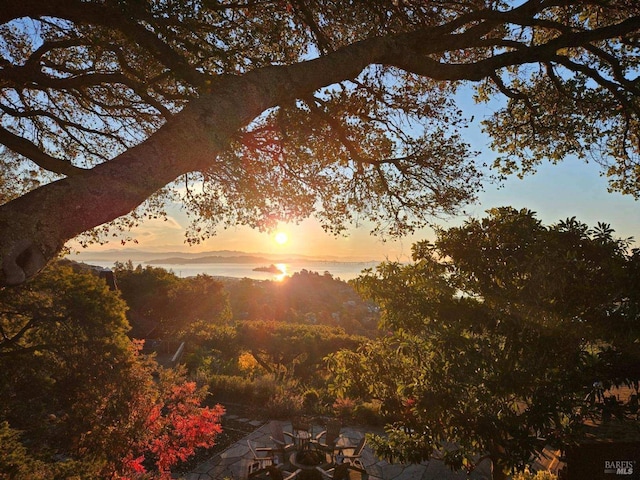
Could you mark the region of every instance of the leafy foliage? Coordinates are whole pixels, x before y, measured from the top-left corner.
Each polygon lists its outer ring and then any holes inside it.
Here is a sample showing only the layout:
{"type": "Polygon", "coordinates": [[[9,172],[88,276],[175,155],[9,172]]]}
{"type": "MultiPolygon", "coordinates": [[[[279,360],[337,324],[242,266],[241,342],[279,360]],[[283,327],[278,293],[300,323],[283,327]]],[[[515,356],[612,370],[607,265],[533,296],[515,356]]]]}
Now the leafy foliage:
{"type": "Polygon", "coordinates": [[[183,339],[188,336],[198,335],[202,331],[214,324],[224,324],[230,319],[231,313],[227,294],[222,284],[206,274],[183,279],[164,269],[148,266],[143,268],[140,264],[135,268],[131,262],[117,263],[114,270],[120,291],[130,309],[129,315],[133,320],[142,319],[157,323],[156,337],[168,339],[183,339]]]}
{"type": "Polygon", "coordinates": [[[637,3],[629,0],[566,2],[464,0],[459,2],[374,0],[339,3],[327,0],[245,3],[192,0],[179,2],[67,1],[61,4],[42,0],[28,3],[15,2],[1,12],[0,157],[0,224],[15,235],[2,244],[4,283],[15,284],[32,275],[70,239],[87,231],[86,241],[107,239],[110,221],[125,230],[146,218],[165,217],[167,204],[180,201],[194,218],[187,240],[195,243],[214,233],[219,226],[243,224],[262,229],[316,215],[328,231],[343,232],[349,224],[370,220],[374,231],[400,236],[430,222],[433,214],[453,213],[475,198],[487,172],[463,137],[469,120],[454,101],[460,87],[475,89],[478,101],[498,100],[495,114],[483,122],[501,156],[495,163],[499,172],[529,172],[544,160],[558,161],[569,155],[599,160],[614,189],[638,195],[638,35],[640,16],[637,3]]]}
{"type": "Polygon", "coordinates": [[[268,373],[275,373],[282,377],[293,374],[297,377],[307,381],[317,374],[325,356],[342,348],[350,349],[354,348],[363,341],[362,337],[346,334],[344,330],[315,325],[293,324],[284,322],[245,321],[236,326],[237,334],[241,344],[268,373]]]}
{"type": "Polygon", "coordinates": [[[0,407],[0,455],[3,473],[31,478],[66,478],[72,474],[82,478],[137,478],[148,470],[147,478],[169,478],[170,470],[202,446],[211,446],[220,428],[221,407],[208,408],[199,406],[206,393],[185,380],[183,372],[161,371],[155,362],[139,353],[141,345],[130,341],[126,335],[129,327],[125,317],[125,304],[102,280],[93,274],[75,272],[68,266],[53,265],[34,281],[19,288],[0,290],[0,394],[5,400],[0,407]]]}
{"type": "Polygon", "coordinates": [[[628,242],[613,237],[613,231],[602,223],[593,230],[573,218],[545,228],[530,211],[504,208],[490,210],[488,218],[467,221],[463,226],[439,231],[436,243],[422,242],[414,245],[414,264],[385,263],[356,280],[359,288],[382,306],[382,324],[390,333],[367,344],[355,352],[347,351],[331,356],[330,367],[336,376],[336,388],[344,394],[380,399],[389,425],[387,438],[375,437],[371,442],[380,454],[399,461],[418,461],[439,454],[453,467],[472,469],[477,458],[488,454],[499,472],[524,468],[532,455],[550,443],[561,447],[581,438],[583,424],[616,414],[621,421],[634,412],[633,398],[622,404],[615,400],[616,387],[627,386],[637,393],[640,385],[637,302],[637,252],[628,252],[628,242]]]}

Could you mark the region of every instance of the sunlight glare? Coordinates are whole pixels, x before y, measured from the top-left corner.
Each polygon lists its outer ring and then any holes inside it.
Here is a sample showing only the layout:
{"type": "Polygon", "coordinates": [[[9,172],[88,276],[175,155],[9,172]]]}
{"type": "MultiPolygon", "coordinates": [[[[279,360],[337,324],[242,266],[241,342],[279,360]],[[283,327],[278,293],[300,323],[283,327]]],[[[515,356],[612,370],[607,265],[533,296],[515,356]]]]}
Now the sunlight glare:
{"type": "Polygon", "coordinates": [[[279,245],[283,245],[287,243],[288,241],[288,235],[284,232],[277,232],[274,238],[275,242],[279,245]]]}
{"type": "Polygon", "coordinates": [[[284,280],[284,278],[288,276],[287,268],[287,264],[280,263],[275,265],[282,273],[275,276],[275,281],[280,282],[284,280]]]}

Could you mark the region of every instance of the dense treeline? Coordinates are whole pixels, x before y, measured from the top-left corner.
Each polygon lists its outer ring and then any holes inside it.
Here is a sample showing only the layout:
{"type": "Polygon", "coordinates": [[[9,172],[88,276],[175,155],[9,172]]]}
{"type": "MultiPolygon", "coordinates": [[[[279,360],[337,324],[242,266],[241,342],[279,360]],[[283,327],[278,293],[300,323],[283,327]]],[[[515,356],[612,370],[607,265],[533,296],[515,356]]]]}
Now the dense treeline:
{"type": "Polygon", "coordinates": [[[354,350],[367,339],[376,336],[379,312],[372,302],[365,302],[351,285],[326,273],[321,274],[304,270],[280,281],[260,281],[249,279],[213,278],[205,274],[183,279],[161,268],[128,263],[117,263],[114,269],[119,290],[130,308],[128,315],[136,334],[145,336],[149,345],[170,342],[174,348],[181,340],[186,342],[185,362],[189,371],[200,383],[210,385],[213,398],[228,401],[272,405],[266,411],[277,416],[299,413],[307,397],[312,398],[318,413],[331,413],[336,397],[328,391],[328,379],[324,357],[341,349],[354,350]]]}
{"type": "Polygon", "coordinates": [[[279,281],[261,281],[250,279],[216,278],[206,275],[182,278],[167,270],[151,266],[133,265],[130,261],[123,263],[117,262],[114,269],[119,290],[129,306],[129,318],[134,323],[146,323],[148,328],[155,327],[154,336],[183,338],[195,324],[203,321],[210,325],[224,325],[231,321],[248,320],[253,321],[258,320],[340,326],[350,333],[370,335],[376,332],[378,315],[377,309],[372,302],[365,302],[350,284],[332,277],[327,271],[323,274],[303,270],[279,281]]]}
{"type": "Polygon", "coordinates": [[[128,317],[132,324],[141,328],[135,333],[144,337],[181,339],[188,334],[192,325],[202,321],[208,324],[225,324],[231,316],[227,295],[221,283],[206,275],[200,275],[196,277],[180,278],[173,273],[161,268],[148,266],[143,268],[140,264],[135,268],[130,261],[125,263],[116,263],[114,270],[118,289],[129,308],[128,317]]]}
{"type": "Polygon", "coordinates": [[[117,292],[111,291],[102,279],[91,273],[74,271],[71,267],[54,264],[33,281],[18,287],[0,290],[0,442],[0,478],[46,480],[62,478],[94,479],[101,478],[170,478],[171,470],[196,452],[196,448],[212,446],[220,429],[221,406],[202,407],[201,402],[206,396],[206,391],[187,379],[184,370],[164,370],[151,358],[141,354],[140,344],[127,336],[130,327],[126,317],[126,305],[117,292]]]}
{"type": "Polygon", "coordinates": [[[572,218],[546,227],[530,211],[501,208],[459,227],[439,230],[436,241],[415,244],[412,263],[385,262],[348,285],[326,274],[302,272],[282,282],[219,280],[204,276],[183,279],[161,269],[120,263],[115,268],[119,290],[111,290],[100,277],[58,263],[33,281],[16,288],[0,290],[0,394],[5,400],[0,406],[0,477],[67,478],[71,471],[83,478],[114,478],[146,472],[153,478],[167,476],[200,447],[211,446],[219,429],[220,409],[215,403],[243,403],[268,418],[284,418],[300,414],[337,415],[352,421],[387,423],[387,435],[369,437],[378,454],[394,460],[416,462],[439,455],[454,468],[473,470],[477,458],[491,458],[496,479],[522,467],[547,444],[561,449],[585,439],[586,426],[613,421],[634,431],[640,410],[639,252],[604,223],[592,228],[572,218]],[[166,371],[141,351],[140,329],[129,325],[147,325],[147,341],[175,339],[185,343],[184,367],[166,371]],[[373,329],[378,307],[381,315],[373,329]]]}

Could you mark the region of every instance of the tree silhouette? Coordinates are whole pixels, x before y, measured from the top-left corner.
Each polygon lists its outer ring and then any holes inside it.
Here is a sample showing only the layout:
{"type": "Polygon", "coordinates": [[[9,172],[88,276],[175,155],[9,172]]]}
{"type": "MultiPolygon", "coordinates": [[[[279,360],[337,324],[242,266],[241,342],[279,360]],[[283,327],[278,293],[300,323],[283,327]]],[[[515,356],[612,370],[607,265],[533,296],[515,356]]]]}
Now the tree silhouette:
{"type": "Polygon", "coordinates": [[[557,161],[569,154],[601,160],[613,188],[637,195],[638,51],[639,7],[631,0],[604,2],[465,0],[451,3],[434,0],[313,1],[232,1],[186,0],[181,2],[36,0],[6,4],[0,14],[0,162],[0,249],[3,284],[17,284],[32,276],[62,249],[66,241],[85,232],[88,239],[104,239],[112,222],[125,229],[147,217],[162,216],[168,201],[181,201],[195,217],[188,238],[194,243],[213,233],[217,225],[241,224],[268,229],[281,220],[295,221],[315,214],[329,231],[342,232],[351,221],[372,220],[375,230],[399,235],[427,223],[433,214],[454,212],[477,194],[483,172],[462,136],[467,120],[456,105],[454,95],[461,86],[472,85],[480,102],[499,97],[507,102],[483,122],[501,156],[495,164],[504,172],[529,171],[546,158],[557,161]]]}
{"type": "Polygon", "coordinates": [[[584,426],[615,417],[631,426],[636,424],[638,386],[640,381],[640,351],[638,343],[637,251],[628,252],[628,242],[614,237],[611,228],[602,224],[592,230],[574,218],[548,227],[541,224],[529,210],[493,209],[485,219],[467,221],[463,226],[442,230],[433,244],[425,242],[414,245],[414,263],[407,265],[388,262],[358,279],[360,289],[381,305],[383,326],[390,333],[354,351],[344,351],[333,356],[330,365],[336,376],[335,384],[347,394],[380,399],[388,422],[388,436],[370,439],[379,454],[395,460],[417,462],[439,455],[454,468],[473,469],[479,458],[490,458],[494,463],[493,478],[503,479],[511,469],[521,469],[548,444],[560,449],[587,438],[584,426]],[[636,394],[619,398],[617,387],[626,387],[636,394]]]}

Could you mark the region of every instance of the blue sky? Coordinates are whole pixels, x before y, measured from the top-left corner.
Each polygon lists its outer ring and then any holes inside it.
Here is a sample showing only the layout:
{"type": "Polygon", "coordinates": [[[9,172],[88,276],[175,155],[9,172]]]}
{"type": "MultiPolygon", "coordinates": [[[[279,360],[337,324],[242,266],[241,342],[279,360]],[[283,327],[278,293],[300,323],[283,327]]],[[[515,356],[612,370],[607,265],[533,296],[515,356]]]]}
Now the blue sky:
{"type": "MultiPolygon", "coordinates": [[[[500,188],[490,185],[480,195],[480,202],[465,209],[473,217],[482,217],[488,208],[503,206],[532,209],[544,224],[550,224],[573,216],[593,227],[600,221],[610,224],[619,237],[634,237],[640,241],[640,205],[631,197],[608,192],[606,178],[600,177],[598,165],[570,159],[558,165],[545,164],[541,166],[536,174],[528,176],[521,180],[516,177],[509,178],[500,188]]],[[[324,257],[335,256],[358,260],[407,260],[413,243],[418,240],[433,237],[433,231],[426,229],[406,238],[384,242],[378,238],[370,236],[367,228],[352,229],[347,237],[335,238],[324,233],[316,221],[308,220],[298,226],[288,225],[280,226],[289,236],[288,244],[278,245],[274,240],[274,235],[257,232],[245,227],[234,228],[222,231],[215,237],[196,247],[189,247],[184,244],[184,227],[189,222],[184,216],[174,212],[167,222],[147,222],[135,232],[138,243],[125,245],[143,250],[162,251],[174,251],[178,250],[194,252],[224,249],[277,254],[297,254],[324,257]]],[[[458,217],[446,222],[438,222],[443,226],[460,224],[466,217],[458,217]]],[[[120,244],[114,243],[92,250],[120,248],[120,244]]]]}
{"type": "MultiPolygon", "coordinates": [[[[600,167],[593,162],[589,163],[570,158],[557,165],[542,164],[537,172],[522,179],[512,176],[500,185],[487,185],[484,192],[479,194],[479,202],[464,209],[473,217],[482,217],[487,209],[502,206],[533,209],[544,224],[550,224],[575,216],[578,220],[594,227],[599,221],[609,223],[619,237],[634,237],[640,241],[640,205],[631,197],[607,191],[607,179],[600,175],[600,167]]],[[[167,222],[147,222],[133,233],[139,243],[125,246],[152,251],[186,251],[237,250],[254,253],[295,254],[323,257],[335,256],[360,260],[406,260],[410,254],[412,244],[419,239],[433,238],[433,232],[428,228],[406,238],[385,242],[369,235],[367,226],[352,229],[346,237],[335,238],[324,233],[316,221],[308,220],[299,225],[282,225],[280,229],[288,234],[289,241],[281,246],[274,241],[274,234],[260,233],[244,227],[223,230],[215,237],[196,247],[188,247],[184,242],[184,229],[188,222],[187,217],[175,208],[167,222]]],[[[492,112],[496,105],[475,105],[467,89],[458,96],[460,105],[467,115],[475,117],[474,125],[467,130],[467,140],[475,150],[483,151],[481,161],[492,164],[494,154],[488,148],[489,138],[480,131],[479,121],[492,112]]],[[[465,216],[437,222],[442,226],[461,224],[465,216]]],[[[97,250],[120,248],[118,242],[101,247],[90,248],[97,250]]]]}

